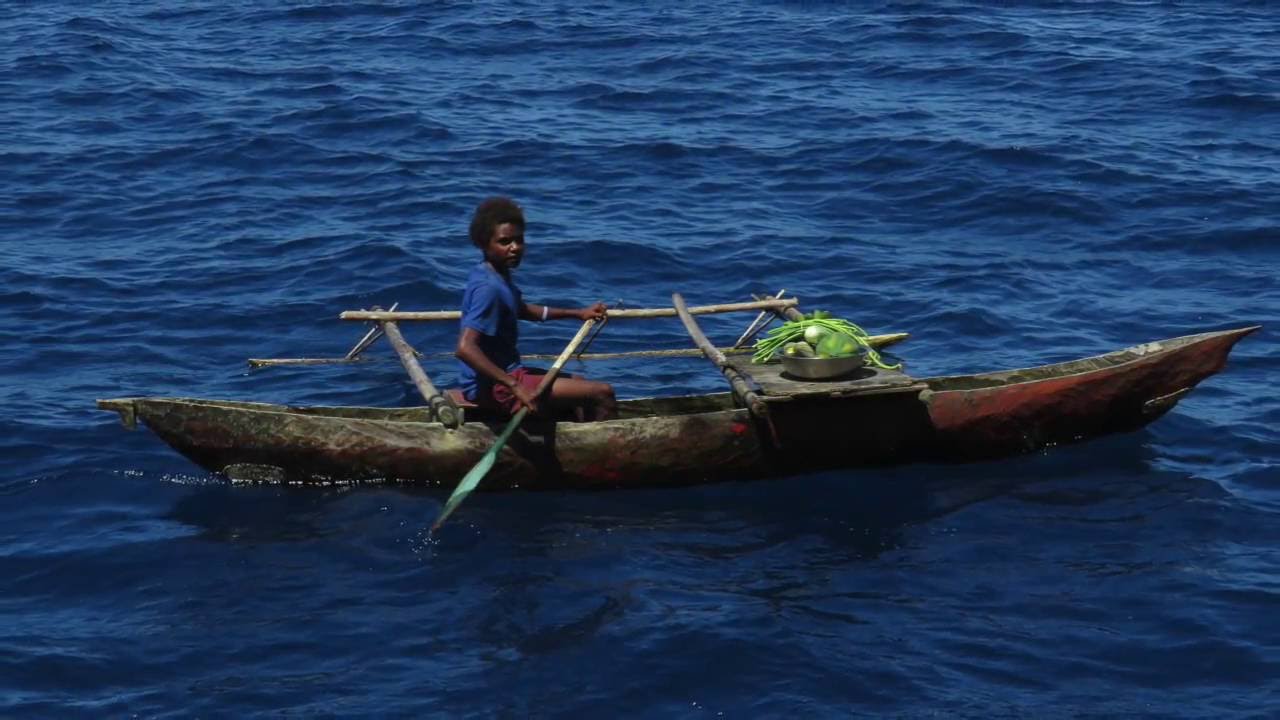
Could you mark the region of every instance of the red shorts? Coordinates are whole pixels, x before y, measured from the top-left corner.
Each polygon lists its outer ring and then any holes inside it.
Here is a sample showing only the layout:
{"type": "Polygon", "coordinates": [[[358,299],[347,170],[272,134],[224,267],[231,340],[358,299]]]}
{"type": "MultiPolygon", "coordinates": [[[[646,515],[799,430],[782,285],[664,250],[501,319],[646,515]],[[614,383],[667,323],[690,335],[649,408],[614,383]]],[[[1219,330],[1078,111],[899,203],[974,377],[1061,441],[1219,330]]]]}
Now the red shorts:
{"type": "MultiPolygon", "coordinates": [[[[513,415],[518,411],[520,404],[508,386],[500,384],[493,384],[489,393],[477,392],[476,404],[488,409],[501,411],[509,415],[513,415]]],[[[546,370],[535,368],[528,368],[523,366],[509,373],[519,385],[526,389],[530,394],[534,393],[546,374],[546,370]]],[[[572,375],[561,373],[557,377],[573,377],[572,375]]]]}

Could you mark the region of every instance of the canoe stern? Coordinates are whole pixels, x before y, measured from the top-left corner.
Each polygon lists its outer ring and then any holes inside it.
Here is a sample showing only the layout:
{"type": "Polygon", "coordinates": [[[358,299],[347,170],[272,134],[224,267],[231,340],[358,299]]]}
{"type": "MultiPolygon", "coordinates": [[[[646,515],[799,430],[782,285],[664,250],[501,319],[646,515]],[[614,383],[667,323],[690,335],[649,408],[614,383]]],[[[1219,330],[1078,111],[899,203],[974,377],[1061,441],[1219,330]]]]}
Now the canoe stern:
{"type": "MultiPolygon", "coordinates": [[[[1165,414],[1201,380],[1221,371],[1235,342],[1256,330],[1257,326],[1143,344],[1103,356],[1061,365],[1074,371],[1054,375],[1055,366],[1008,373],[1009,383],[967,388],[949,388],[945,379],[931,383],[931,389],[921,393],[937,435],[937,450],[945,458],[980,458],[1035,450],[1052,444],[1074,442],[1106,433],[1134,430],[1165,414]]],[[[984,376],[975,376],[970,382],[979,386],[984,376]]]]}

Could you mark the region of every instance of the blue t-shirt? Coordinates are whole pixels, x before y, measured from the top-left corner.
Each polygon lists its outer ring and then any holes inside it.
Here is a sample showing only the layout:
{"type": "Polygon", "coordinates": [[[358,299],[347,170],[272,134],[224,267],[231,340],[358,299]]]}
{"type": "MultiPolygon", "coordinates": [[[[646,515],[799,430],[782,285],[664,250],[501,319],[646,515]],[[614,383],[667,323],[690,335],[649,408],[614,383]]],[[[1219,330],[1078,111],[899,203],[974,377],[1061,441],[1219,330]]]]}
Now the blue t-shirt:
{"type": "MultiPolygon", "coordinates": [[[[473,329],[480,333],[479,347],[493,363],[510,373],[522,365],[517,347],[519,311],[523,306],[522,294],[515,284],[499,275],[491,266],[482,261],[469,274],[464,292],[461,308],[461,327],[473,329]]],[[[459,368],[464,396],[470,401],[474,400],[482,386],[486,393],[492,382],[459,359],[459,368]]]]}

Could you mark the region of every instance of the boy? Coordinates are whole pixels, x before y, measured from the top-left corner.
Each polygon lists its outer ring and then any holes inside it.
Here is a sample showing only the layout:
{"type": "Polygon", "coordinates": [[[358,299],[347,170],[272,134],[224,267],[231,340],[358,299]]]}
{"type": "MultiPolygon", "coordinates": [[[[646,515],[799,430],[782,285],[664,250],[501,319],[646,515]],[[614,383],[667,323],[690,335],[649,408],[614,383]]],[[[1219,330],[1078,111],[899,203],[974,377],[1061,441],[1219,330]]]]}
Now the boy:
{"type": "Polygon", "coordinates": [[[525,249],[523,211],[514,201],[502,196],[484,200],[476,210],[470,226],[470,240],[483,252],[483,261],[470,271],[463,297],[461,327],[455,354],[459,362],[464,397],[480,406],[513,414],[522,406],[537,414],[541,404],[549,405],[552,416],[584,406],[597,421],[612,417],[617,406],[612,385],[559,374],[541,398],[534,395],[544,372],[523,367],[517,347],[517,319],[537,321],[570,318],[582,321],[605,318],[606,306],[600,302],[579,310],[548,307],[524,302],[521,292],[512,281],[511,273],[521,262],[525,249]]]}

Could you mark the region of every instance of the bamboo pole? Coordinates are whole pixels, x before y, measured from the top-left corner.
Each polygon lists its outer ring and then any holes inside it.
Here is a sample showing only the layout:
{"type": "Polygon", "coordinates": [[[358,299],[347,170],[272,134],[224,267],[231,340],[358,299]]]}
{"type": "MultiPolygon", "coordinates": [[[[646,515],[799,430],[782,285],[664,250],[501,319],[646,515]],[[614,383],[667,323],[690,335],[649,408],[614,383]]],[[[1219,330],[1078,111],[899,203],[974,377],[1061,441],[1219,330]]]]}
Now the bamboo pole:
{"type": "MultiPolygon", "coordinates": [[[[343,320],[362,321],[428,321],[457,320],[461,319],[461,311],[422,311],[402,312],[357,310],[342,312],[339,317],[343,320]]],[[[770,310],[781,312],[798,305],[798,300],[793,298],[712,305],[687,308],[689,314],[694,315],[749,311],[770,310]]],[[[674,317],[678,315],[674,308],[655,308],[651,309],[632,309],[612,310],[608,312],[608,319],[635,319],[669,317],[674,317]]]]}
{"type": "MultiPolygon", "coordinates": [[[[345,357],[348,359],[355,359],[366,349],[382,335],[384,331],[381,324],[375,324],[366,334],[363,338],[354,345],[345,357]]],[[[398,301],[389,308],[389,311],[394,312],[399,305],[398,301]]],[[[381,309],[375,306],[374,310],[381,309]]]]}
{"type": "MultiPolygon", "coordinates": [[[[573,359],[582,361],[646,358],[670,358],[703,357],[703,352],[698,348],[686,349],[673,349],[632,351],[605,353],[586,353],[573,359]]],[[[250,366],[257,367],[269,367],[273,366],[346,364],[370,361],[367,357],[351,358],[307,358],[247,359],[250,366]]],[[[898,343],[908,338],[909,333],[891,333],[871,336],[867,340],[872,347],[878,350],[898,343]]],[[[716,349],[726,355],[749,355],[755,353],[753,348],[720,347],[716,349]]],[[[550,354],[524,354],[523,358],[529,360],[551,360],[558,356],[550,354]]],[[[454,357],[453,352],[425,355],[429,359],[445,359],[454,357]]]]}
{"type": "Polygon", "coordinates": [[[306,366],[348,364],[366,362],[367,358],[359,357],[343,357],[341,358],[249,358],[247,362],[249,366],[255,368],[281,366],[306,366]]]}
{"type": "MultiPolygon", "coordinates": [[[[770,310],[761,310],[754,320],[737,340],[732,347],[737,348],[742,346],[767,326],[778,315],[776,311],[764,322],[769,314],[770,310]]],[[[773,299],[781,298],[785,292],[785,289],[780,289],[773,299]]],[[[763,298],[757,295],[752,296],[757,300],[763,300],[763,298]]]]}
{"type": "Polygon", "coordinates": [[[414,384],[431,409],[434,417],[447,427],[455,430],[461,423],[461,413],[452,401],[435,389],[414,354],[413,350],[405,340],[394,321],[383,321],[381,325],[387,338],[391,343],[414,384]]]}
{"type": "MultiPolygon", "coordinates": [[[[672,349],[631,351],[608,353],[586,353],[574,359],[589,360],[601,360],[645,358],[700,357],[704,355],[701,349],[672,349]]],[[[877,350],[900,342],[909,337],[909,333],[891,333],[867,337],[868,343],[877,350]]],[[[718,351],[726,355],[750,355],[756,351],[750,347],[717,347],[718,351]]],[[[545,354],[529,354],[521,356],[526,359],[536,360],[553,359],[555,355],[545,354]]],[[[452,357],[452,353],[442,353],[439,357],[452,357]]]]}
{"type": "MultiPolygon", "coordinates": [[[[775,315],[786,321],[794,321],[804,319],[803,314],[798,311],[795,307],[791,307],[776,311],[775,315]]],[[[752,297],[758,301],[766,300],[766,297],[752,292],[752,297]]]]}
{"type": "Polygon", "coordinates": [[[779,439],[766,405],[750,387],[746,379],[736,369],[729,365],[724,355],[709,341],[688,310],[680,293],[672,293],[672,301],[675,310],[695,344],[710,361],[717,367],[730,383],[734,393],[740,398],[749,409],[752,415],[766,424],[774,441],[775,447],[780,445],[779,439]]]}

